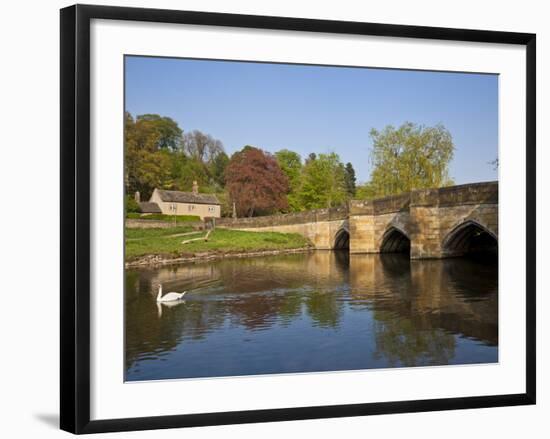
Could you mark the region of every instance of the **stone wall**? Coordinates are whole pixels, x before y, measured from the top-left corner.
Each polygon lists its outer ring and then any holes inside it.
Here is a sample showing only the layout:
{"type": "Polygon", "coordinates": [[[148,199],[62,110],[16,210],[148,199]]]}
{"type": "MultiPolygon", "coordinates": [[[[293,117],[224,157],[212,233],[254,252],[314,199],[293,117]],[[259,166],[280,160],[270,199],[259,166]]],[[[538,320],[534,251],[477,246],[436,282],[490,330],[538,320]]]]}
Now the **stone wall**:
{"type": "Polygon", "coordinates": [[[269,231],[285,233],[298,233],[309,239],[317,249],[333,249],[335,245],[335,238],[339,231],[345,230],[349,235],[350,253],[380,253],[385,238],[390,232],[398,233],[399,239],[404,238],[410,242],[411,259],[428,258],[438,258],[458,255],[459,251],[446,245],[466,227],[471,227],[485,231],[498,240],[498,182],[488,182],[433,189],[414,190],[410,193],[367,201],[353,200],[346,206],[339,208],[314,210],[303,212],[269,216],[237,219],[225,218],[216,219],[216,226],[248,231],[269,231]]]}
{"type": "Polygon", "coordinates": [[[482,204],[498,204],[498,182],[484,182],[482,183],[477,183],[453,186],[436,189],[425,189],[412,191],[410,195],[411,199],[410,206],[423,206],[427,207],[455,205],[482,204]]]}
{"type": "Polygon", "coordinates": [[[437,258],[458,255],[445,248],[445,244],[459,227],[466,224],[471,224],[479,226],[487,231],[498,240],[498,204],[466,204],[466,205],[435,207],[411,207],[411,213],[412,221],[415,225],[415,230],[411,237],[411,259],[426,258],[437,258]]]}
{"type": "Polygon", "coordinates": [[[331,221],[347,219],[349,214],[347,205],[343,207],[311,210],[302,212],[298,212],[266,216],[232,219],[234,218],[220,218],[216,219],[216,225],[221,227],[240,228],[258,228],[309,223],[325,221],[331,221]]]}
{"type": "Polygon", "coordinates": [[[350,253],[376,253],[380,252],[380,248],[384,234],[392,227],[396,228],[410,239],[410,217],[409,213],[410,199],[410,193],[400,195],[386,197],[374,200],[364,201],[351,200],[349,209],[350,213],[349,221],[350,233],[350,253]]]}
{"type": "Polygon", "coordinates": [[[488,182],[456,186],[438,189],[418,190],[411,193],[410,213],[411,221],[411,259],[430,258],[438,258],[455,255],[454,253],[445,249],[445,244],[453,232],[460,226],[467,223],[475,224],[486,230],[496,238],[498,237],[498,182],[488,182]]]}
{"type": "MultiPolygon", "coordinates": [[[[162,221],[142,219],[125,219],[125,226],[128,228],[169,228],[174,227],[174,221],[162,221]]],[[[188,226],[198,230],[204,228],[204,223],[201,221],[191,221],[189,222],[180,222],[176,224],[179,226],[188,226]]]]}
{"type": "Polygon", "coordinates": [[[316,249],[333,249],[335,237],[338,231],[343,228],[348,229],[348,209],[345,205],[344,207],[327,209],[320,209],[303,212],[258,217],[231,219],[233,218],[226,218],[216,219],[216,227],[228,228],[245,231],[264,231],[284,233],[297,233],[309,239],[316,249]]]}
{"type": "Polygon", "coordinates": [[[394,228],[411,241],[411,259],[438,258],[459,255],[456,251],[445,247],[445,243],[463,226],[470,225],[486,231],[495,238],[498,239],[498,182],[487,182],[434,189],[416,190],[411,193],[368,201],[351,200],[349,208],[350,253],[376,253],[380,252],[384,235],[394,228]]]}

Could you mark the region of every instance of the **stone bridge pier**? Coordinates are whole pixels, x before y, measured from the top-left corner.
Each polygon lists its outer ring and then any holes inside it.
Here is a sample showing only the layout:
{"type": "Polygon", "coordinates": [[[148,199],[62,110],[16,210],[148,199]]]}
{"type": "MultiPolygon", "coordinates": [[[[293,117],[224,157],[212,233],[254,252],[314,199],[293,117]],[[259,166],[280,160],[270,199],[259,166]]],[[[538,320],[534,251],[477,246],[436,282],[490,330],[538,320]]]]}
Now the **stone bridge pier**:
{"type": "Polygon", "coordinates": [[[250,231],[272,231],[286,233],[298,233],[306,237],[316,249],[349,249],[349,253],[408,253],[412,259],[453,257],[479,251],[496,253],[498,249],[498,182],[487,182],[433,189],[416,190],[405,194],[366,201],[352,200],[347,206],[330,209],[321,209],[273,216],[235,219],[224,218],[217,220],[217,226],[250,231]]]}

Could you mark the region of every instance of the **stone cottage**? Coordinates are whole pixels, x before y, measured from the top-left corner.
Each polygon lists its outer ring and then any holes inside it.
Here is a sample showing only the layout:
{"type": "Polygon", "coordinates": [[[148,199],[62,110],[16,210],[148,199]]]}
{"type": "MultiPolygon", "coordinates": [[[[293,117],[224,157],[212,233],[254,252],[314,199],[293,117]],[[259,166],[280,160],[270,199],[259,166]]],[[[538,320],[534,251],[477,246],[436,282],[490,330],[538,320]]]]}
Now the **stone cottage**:
{"type": "Polygon", "coordinates": [[[157,204],[161,212],[168,215],[195,215],[203,219],[207,217],[221,218],[221,206],[219,201],[214,194],[205,194],[199,193],[198,183],[195,180],[193,183],[192,192],[173,191],[169,190],[154,189],[149,202],[157,204]]]}

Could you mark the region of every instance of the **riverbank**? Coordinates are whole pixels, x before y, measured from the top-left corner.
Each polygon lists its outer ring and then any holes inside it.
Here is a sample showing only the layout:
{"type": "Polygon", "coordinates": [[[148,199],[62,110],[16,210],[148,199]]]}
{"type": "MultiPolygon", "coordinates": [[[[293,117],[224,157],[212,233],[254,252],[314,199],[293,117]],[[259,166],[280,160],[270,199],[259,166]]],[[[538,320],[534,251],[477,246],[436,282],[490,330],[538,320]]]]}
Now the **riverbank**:
{"type": "Polygon", "coordinates": [[[223,229],[213,230],[205,241],[206,232],[200,231],[194,231],[189,227],[177,227],[168,229],[126,229],[126,267],[135,267],[225,258],[232,257],[258,256],[309,251],[312,247],[311,243],[301,235],[271,232],[253,232],[223,229]]]}

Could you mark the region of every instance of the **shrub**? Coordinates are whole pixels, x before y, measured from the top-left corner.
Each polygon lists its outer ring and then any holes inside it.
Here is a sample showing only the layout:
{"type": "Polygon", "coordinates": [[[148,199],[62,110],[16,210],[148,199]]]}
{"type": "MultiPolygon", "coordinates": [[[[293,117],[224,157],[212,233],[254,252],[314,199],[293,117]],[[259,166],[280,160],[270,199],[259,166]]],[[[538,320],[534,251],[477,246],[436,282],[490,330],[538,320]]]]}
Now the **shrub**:
{"type": "Polygon", "coordinates": [[[132,196],[126,196],[125,201],[125,208],[127,213],[131,212],[135,213],[139,213],[140,211],[139,205],[136,201],[132,196]]]}

